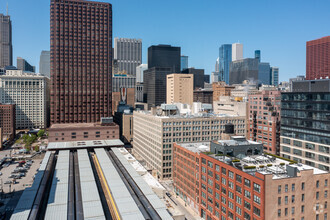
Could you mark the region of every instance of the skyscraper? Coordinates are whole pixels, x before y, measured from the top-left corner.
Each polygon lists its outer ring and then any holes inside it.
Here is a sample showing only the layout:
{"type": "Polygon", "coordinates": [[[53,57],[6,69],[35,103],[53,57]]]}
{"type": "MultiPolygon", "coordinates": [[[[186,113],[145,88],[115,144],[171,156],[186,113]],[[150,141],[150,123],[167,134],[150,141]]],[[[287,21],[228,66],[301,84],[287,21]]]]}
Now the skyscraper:
{"type": "Polygon", "coordinates": [[[142,40],[140,39],[118,38],[114,38],[114,59],[116,59],[118,63],[119,71],[125,71],[127,74],[136,76],[136,67],[139,66],[142,62],[142,40]]]}
{"type": "Polygon", "coordinates": [[[107,117],[111,116],[111,112],[112,58],[112,7],[109,3],[79,0],[51,0],[50,24],[51,50],[51,123],[86,123],[100,121],[101,117],[107,117]]]}
{"type": "Polygon", "coordinates": [[[12,66],[12,29],[10,17],[11,16],[0,14],[0,68],[3,68],[7,66],[12,66]]]}
{"type": "Polygon", "coordinates": [[[181,68],[180,69],[181,63],[181,48],[179,47],[173,47],[170,45],[153,45],[148,48],[148,68],[154,68],[152,67],[163,68],[172,68],[171,72],[174,73],[179,73],[181,68]]]}
{"type": "Polygon", "coordinates": [[[194,89],[203,88],[204,88],[204,69],[197,69],[193,68],[190,68],[183,70],[182,73],[186,73],[193,74],[194,76],[194,89]]]}
{"type": "Polygon", "coordinates": [[[255,50],[255,58],[258,59],[259,62],[261,62],[261,51],[259,50],[255,50]]]}
{"type": "Polygon", "coordinates": [[[148,70],[148,64],[142,64],[136,67],[136,82],[143,83],[143,73],[147,68],[148,70]]]}
{"type": "Polygon", "coordinates": [[[245,59],[233,61],[230,65],[230,72],[229,83],[230,85],[235,84],[240,84],[245,80],[249,80],[254,82],[258,82],[259,65],[258,59],[250,58],[245,58],[245,59]]]}
{"type": "Polygon", "coordinates": [[[40,56],[39,67],[39,73],[45,76],[50,77],[50,51],[42,51],[40,56]]]}
{"type": "Polygon", "coordinates": [[[309,80],[330,78],[330,36],[327,36],[322,38],[306,42],[306,79],[309,80]]]}
{"type": "Polygon", "coordinates": [[[174,74],[176,73],[167,75],[167,83],[166,94],[167,92],[166,99],[166,103],[168,104],[179,103],[192,105],[193,103],[193,81],[194,75],[192,74],[174,74]]]}
{"type": "Polygon", "coordinates": [[[271,83],[271,79],[270,64],[266,62],[261,62],[259,63],[258,74],[258,82],[259,84],[270,85],[271,83]]]}
{"type": "Polygon", "coordinates": [[[232,61],[243,59],[243,44],[238,43],[234,43],[233,45],[232,43],[232,61]]]}
{"type": "Polygon", "coordinates": [[[35,72],[35,66],[30,65],[26,60],[20,57],[17,57],[17,69],[19,70],[31,72],[35,72]]]}
{"type": "Polygon", "coordinates": [[[270,72],[271,70],[270,76],[271,74],[271,85],[278,86],[279,82],[279,68],[277,67],[271,67],[270,72]]]}
{"type": "Polygon", "coordinates": [[[188,69],[188,56],[182,55],[181,58],[181,71],[185,69],[188,69]]]}
{"type": "Polygon", "coordinates": [[[219,81],[225,81],[227,85],[228,83],[229,85],[229,77],[230,65],[232,61],[232,45],[230,44],[223,44],[219,49],[219,67],[220,77],[219,81]]]}

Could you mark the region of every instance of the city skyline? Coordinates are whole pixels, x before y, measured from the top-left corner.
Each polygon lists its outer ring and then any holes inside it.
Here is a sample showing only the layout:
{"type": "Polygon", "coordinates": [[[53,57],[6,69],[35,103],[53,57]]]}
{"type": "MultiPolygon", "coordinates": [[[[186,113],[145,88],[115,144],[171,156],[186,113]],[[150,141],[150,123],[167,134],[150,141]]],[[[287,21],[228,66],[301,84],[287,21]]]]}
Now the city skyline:
{"type": "MultiPolygon", "coordinates": [[[[305,75],[306,69],[306,42],[312,40],[329,35],[325,29],[330,16],[326,11],[330,3],[325,1],[316,3],[307,1],[303,1],[298,5],[293,2],[266,2],[256,1],[252,3],[243,2],[239,4],[211,1],[206,4],[193,1],[188,5],[184,2],[175,2],[176,7],[174,9],[172,2],[160,3],[147,0],[142,3],[131,1],[122,2],[117,0],[111,1],[102,1],[112,3],[114,10],[114,24],[113,37],[136,38],[141,38],[144,42],[142,50],[143,54],[142,64],[147,61],[147,48],[152,45],[165,44],[182,47],[182,54],[189,56],[190,67],[203,68],[206,74],[210,74],[214,69],[214,62],[217,58],[219,47],[223,44],[239,42],[244,44],[244,58],[253,57],[254,49],[260,49],[265,60],[280,68],[280,81],[285,81],[298,75],[305,75]],[[222,12],[222,20],[216,12],[221,8],[227,8],[222,12]],[[201,14],[197,17],[193,18],[187,14],[193,12],[201,14]],[[128,10],[131,16],[120,16],[124,10],[128,10]],[[231,18],[233,9],[239,14],[235,19],[231,18]],[[242,19],[247,23],[256,25],[240,25],[242,19]],[[140,10],[149,11],[142,17],[140,10]],[[180,14],[180,22],[177,22],[176,14],[180,14]],[[169,11],[171,16],[160,16],[169,11]],[[196,27],[201,27],[198,32],[196,32],[196,27]],[[191,10],[181,10],[187,7],[191,10]],[[276,14],[282,15],[277,19],[276,14]],[[142,26],[144,31],[141,31],[142,26]]],[[[26,2],[9,2],[9,13],[11,17],[13,29],[13,61],[18,57],[23,57],[33,65],[38,66],[41,50],[49,50],[49,1],[38,1],[33,4],[26,2]],[[38,14],[38,16],[25,16],[27,11],[38,14]],[[21,33],[29,33],[21,40],[21,33]],[[25,23],[35,24],[31,27],[25,23]]],[[[7,1],[0,1],[0,13],[5,13],[7,1]]]]}

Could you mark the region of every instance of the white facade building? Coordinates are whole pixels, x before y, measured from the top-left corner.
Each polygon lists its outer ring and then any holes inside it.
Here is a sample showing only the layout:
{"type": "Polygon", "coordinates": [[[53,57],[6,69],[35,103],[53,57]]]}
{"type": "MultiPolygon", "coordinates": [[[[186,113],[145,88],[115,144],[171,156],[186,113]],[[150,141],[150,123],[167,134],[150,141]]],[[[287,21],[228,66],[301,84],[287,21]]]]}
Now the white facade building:
{"type": "Polygon", "coordinates": [[[114,59],[117,60],[118,64],[118,69],[121,73],[123,71],[130,75],[136,75],[136,67],[142,63],[142,40],[140,39],[118,38],[114,38],[114,59]]]}
{"type": "Polygon", "coordinates": [[[232,43],[232,61],[240,60],[243,59],[243,44],[238,43],[234,43],[233,45],[232,43]]]}
{"type": "Polygon", "coordinates": [[[148,69],[148,64],[142,64],[136,67],[136,82],[141,83],[143,83],[143,71],[148,69]]]}
{"type": "Polygon", "coordinates": [[[211,76],[210,82],[211,84],[219,81],[219,77],[220,73],[218,72],[213,72],[212,71],[211,76]]]}
{"type": "Polygon", "coordinates": [[[48,87],[48,83],[49,79],[44,76],[40,76],[30,73],[25,73],[21,70],[7,70],[5,75],[0,75],[0,102],[3,103],[16,104],[16,129],[47,128],[48,108],[49,96],[48,87]]]}

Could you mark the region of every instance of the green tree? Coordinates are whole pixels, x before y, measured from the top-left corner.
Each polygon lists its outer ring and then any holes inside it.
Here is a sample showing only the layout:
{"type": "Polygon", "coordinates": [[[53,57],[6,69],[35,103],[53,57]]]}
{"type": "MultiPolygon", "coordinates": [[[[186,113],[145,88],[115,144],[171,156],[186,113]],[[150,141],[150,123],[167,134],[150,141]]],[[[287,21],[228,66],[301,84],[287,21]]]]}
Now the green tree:
{"type": "Polygon", "coordinates": [[[45,130],[44,129],[40,129],[37,134],[38,138],[40,138],[45,134],[45,130]]]}
{"type": "Polygon", "coordinates": [[[34,149],[37,153],[39,150],[39,145],[36,145],[34,148],[34,149]]]}

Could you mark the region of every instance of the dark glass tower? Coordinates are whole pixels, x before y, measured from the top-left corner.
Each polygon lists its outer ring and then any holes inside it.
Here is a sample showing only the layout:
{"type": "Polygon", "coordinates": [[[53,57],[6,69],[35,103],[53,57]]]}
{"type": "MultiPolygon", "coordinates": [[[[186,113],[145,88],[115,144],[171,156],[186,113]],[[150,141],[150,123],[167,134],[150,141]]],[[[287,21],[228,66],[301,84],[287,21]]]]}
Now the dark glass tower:
{"type": "Polygon", "coordinates": [[[232,45],[230,44],[223,44],[219,49],[219,70],[220,74],[219,77],[219,81],[223,81],[227,83],[225,84],[229,84],[229,79],[230,65],[232,61],[232,45]]]}
{"type": "Polygon", "coordinates": [[[10,16],[6,15],[0,14],[0,68],[3,68],[7,66],[12,66],[12,26],[10,18],[10,16]]]}
{"type": "Polygon", "coordinates": [[[111,115],[112,55],[112,7],[109,3],[78,0],[51,0],[50,15],[51,77],[51,123],[86,123],[99,121],[101,117],[107,117],[111,115]]]}
{"type": "Polygon", "coordinates": [[[173,47],[170,45],[156,45],[158,46],[153,45],[148,48],[148,68],[156,67],[160,68],[164,67],[165,68],[170,68],[172,69],[171,73],[180,73],[181,65],[181,48],[179,47],[173,47]]]}

